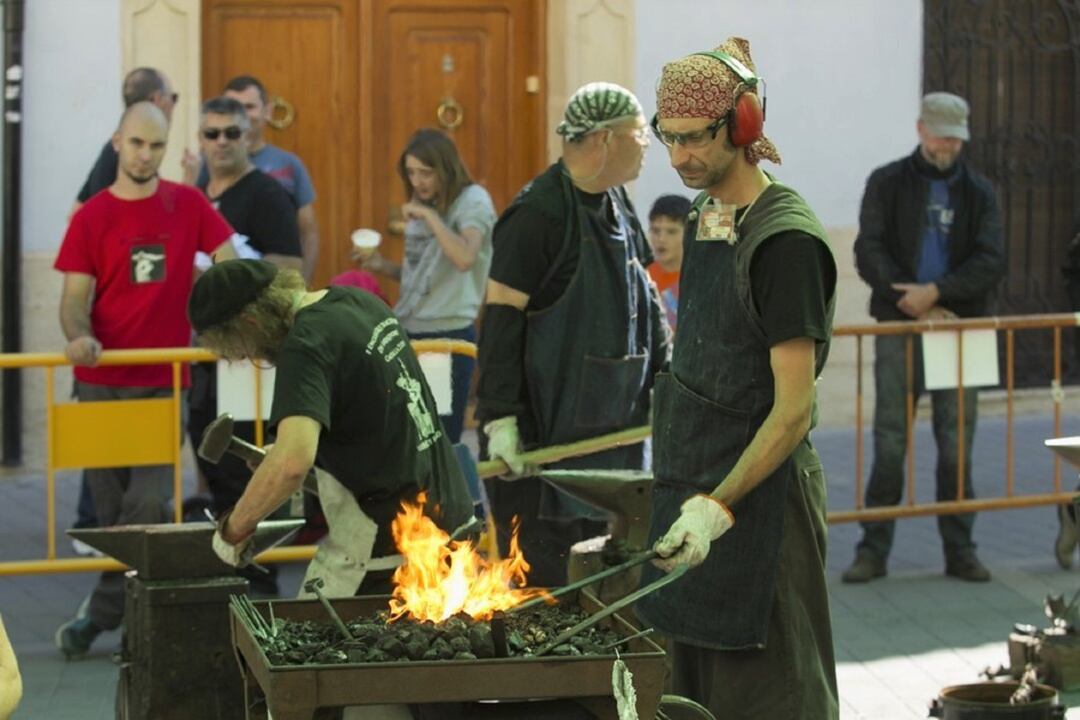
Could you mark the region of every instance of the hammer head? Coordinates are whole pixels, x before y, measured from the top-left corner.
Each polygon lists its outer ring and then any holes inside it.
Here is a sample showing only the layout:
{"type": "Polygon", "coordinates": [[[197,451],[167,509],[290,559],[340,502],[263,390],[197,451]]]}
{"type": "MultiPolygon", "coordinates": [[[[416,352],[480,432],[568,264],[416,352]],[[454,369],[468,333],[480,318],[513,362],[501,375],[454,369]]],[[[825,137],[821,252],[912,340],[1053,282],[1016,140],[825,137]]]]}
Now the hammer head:
{"type": "Polygon", "coordinates": [[[212,463],[216,464],[220,462],[228,450],[233,436],[234,426],[233,417],[227,413],[223,413],[210,423],[204,430],[197,452],[200,457],[212,463]]]}
{"type": "Polygon", "coordinates": [[[319,577],[316,577],[304,583],[303,590],[308,593],[317,594],[324,587],[325,583],[323,579],[319,577]]]}

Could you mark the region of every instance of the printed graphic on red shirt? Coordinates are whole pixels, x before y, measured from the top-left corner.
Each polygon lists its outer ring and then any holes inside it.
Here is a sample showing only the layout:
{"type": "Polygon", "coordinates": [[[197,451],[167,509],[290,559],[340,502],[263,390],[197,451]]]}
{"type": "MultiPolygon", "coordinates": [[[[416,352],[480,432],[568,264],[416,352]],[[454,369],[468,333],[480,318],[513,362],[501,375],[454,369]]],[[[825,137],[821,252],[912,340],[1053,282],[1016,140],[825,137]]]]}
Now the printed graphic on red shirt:
{"type": "Polygon", "coordinates": [[[141,245],[137,244],[131,247],[130,254],[130,277],[132,282],[136,284],[155,283],[165,282],[166,276],[166,244],[141,245]]]}

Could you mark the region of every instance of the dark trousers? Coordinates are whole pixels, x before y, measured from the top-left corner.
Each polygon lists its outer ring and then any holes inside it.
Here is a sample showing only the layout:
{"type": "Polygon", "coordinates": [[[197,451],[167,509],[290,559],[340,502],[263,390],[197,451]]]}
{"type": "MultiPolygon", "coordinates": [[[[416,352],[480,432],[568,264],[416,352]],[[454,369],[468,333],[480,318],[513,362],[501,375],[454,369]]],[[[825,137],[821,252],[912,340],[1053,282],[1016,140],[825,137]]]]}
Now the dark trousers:
{"type": "Polygon", "coordinates": [[[668,638],[667,650],[672,666],[672,692],[702,703],[720,720],[759,720],[765,718],[791,720],[837,720],[839,711],[834,652],[825,568],[827,538],[825,481],[820,471],[804,474],[790,484],[784,507],[784,528],[765,646],[759,649],[719,650],[697,646],[668,638]]]}
{"type": "MultiPolygon", "coordinates": [[[[874,420],[874,461],[864,500],[867,507],[893,506],[900,502],[904,486],[904,462],[906,451],[906,336],[878,336],[875,340],[875,365],[876,400],[874,420]]],[[[957,500],[958,436],[958,391],[950,389],[931,391],[932,426],[937,448],[936,483],[936,501],[957,500]]],[[[961,557],[974,551],[972,535],[975,513],[938,515],[937,522],[947,558],[961,557]]],[[[977,388],[964,388],[964,498],[974,498],[971,475],[972,446],[976,422],[977,404],[977,388]]],[[[895,521],[862,522],[864,534],[858,548],[872,553],[884,561],[894,541],[895,521]]],[[[913,341],[914,398],[916,402],[925,390],[920,337],[913,341]]]]}
{"type": "MultiPolygon", "coordinates": [[[[441,414],[440,419],[452,445],[460,442],[464,424],[464,418],[475,362],[474,358],[455,353],[451,358],[452,407],[450,415],[441,414]]],[[[476,328],[471,324],[462,329],[429,333],[409,333],[410,340],[443,339],[453,339],[476,343],[476,328]]]]}
{"type": "Polygon", "coordinates": [[[555,587],[567,584],[567,566],[571,548],[576,542],[608,533],[606,521],[580,519],[563,521],[539,519],[541,485],[543,481],[538,478],[524,478],[519,480],[488,480],[487,488],[496,525],[500,555],[505,558],[509,553],[511,537],[515,521],[519,523],[519,547],[531,567],[527,577],[529,586],[555,587]]]}
{"type": "MultiPolygon", "coordinates": [[[[84,475],[101,528],[120,525],[164,523],[169,521],[166,504],[172,496],[174,468],[170,465],[86,469],[84,475]]],[[[89,617],[99,627],[113,629],[119,626],[123,618],[124,604],[124,574],[120,572],[103,572],[92,593],[89,606],[89,617]]],[[[171,388],[136,388],[107,386],[76,382],[76,396],[82,402],[139,399],[169,397],[172,392],[171,388]]]]}

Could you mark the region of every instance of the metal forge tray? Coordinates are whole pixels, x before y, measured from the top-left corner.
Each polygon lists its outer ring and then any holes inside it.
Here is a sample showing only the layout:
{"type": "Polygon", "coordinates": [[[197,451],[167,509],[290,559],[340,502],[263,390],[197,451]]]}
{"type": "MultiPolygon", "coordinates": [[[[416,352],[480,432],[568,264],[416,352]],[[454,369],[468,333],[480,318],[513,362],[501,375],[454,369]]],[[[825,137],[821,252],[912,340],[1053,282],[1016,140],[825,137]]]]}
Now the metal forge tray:
{"type": "MultiPolygon", "coordinates": [[[[271,666],[260,645],[234,610],[230,610],[231,635],[244,679],[248,720],[264,719],[262,712],[252,710],[255,685],[262,691],[273,720],[311,720],[317,708],[379,704],[458,702],[485,700],[573,699],[600,718],[617,718],[612,689],[612,669],[615,655],[479,659],[326,665],[271,666]]],[[[663,689],[665,665],[663,650],[645,636],[630,640],[620,648],[620,656],[633,674],[639,718],[654,718],[663,689]]],[[[325,609],[315,600],[258,601],[253,604],[268,620],[271,601],[275,618],[329,622],[325,609]]],[[[345,621],[387,608],[387,596],[368,596],[330,601],[345,621]]],[[[625,638],[636,633],[638,629],[616,613],[600,622],[625,638]]],[[[590,615],[604,607],[593,595],[579,591],[576,603],[590,615]]]]}

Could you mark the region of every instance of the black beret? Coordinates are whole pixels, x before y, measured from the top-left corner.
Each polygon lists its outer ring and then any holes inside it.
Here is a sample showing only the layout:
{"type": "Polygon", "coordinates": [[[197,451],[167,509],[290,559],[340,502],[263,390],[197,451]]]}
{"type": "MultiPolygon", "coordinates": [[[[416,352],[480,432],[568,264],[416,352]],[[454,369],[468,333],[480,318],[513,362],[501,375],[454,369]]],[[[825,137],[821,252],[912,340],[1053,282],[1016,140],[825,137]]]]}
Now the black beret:
{"type": "Polygon", "coordinates": [[[192,290],[188,305],[188,315],[192,326],[196,333],[201,333],[214,326],[231,319],[259,296],[262,291],[269,286],[278,273],[277,266],[263,260],[247,259],[235,259],[216,263],[197,280],[192,290]]]}

